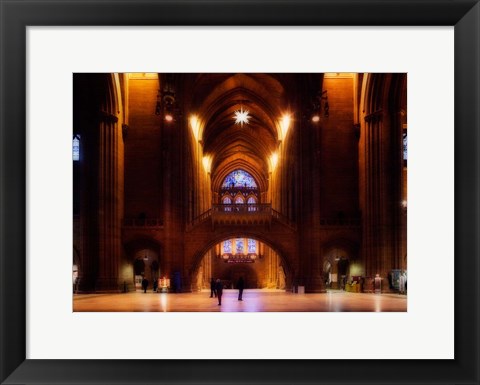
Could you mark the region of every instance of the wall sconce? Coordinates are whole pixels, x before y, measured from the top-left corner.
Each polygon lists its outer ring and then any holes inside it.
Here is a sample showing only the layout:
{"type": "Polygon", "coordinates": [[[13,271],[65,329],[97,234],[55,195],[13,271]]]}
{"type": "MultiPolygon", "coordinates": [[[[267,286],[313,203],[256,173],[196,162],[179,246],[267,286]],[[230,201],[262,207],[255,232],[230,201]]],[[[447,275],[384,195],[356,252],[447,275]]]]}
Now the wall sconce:
{"type": "Polygon", "coordinates": [[[159,90],[157,94],[157,100],[155,110],[156,115],[163,115],[165,122],[169,123],[174,121],[175,113],[175,104],[176,102],[175,97],[175,93],[172,88],[172,87],[167,84],[163,90],[159,90]]]}
{"type": "Polygon", "coordinates": [[[329,117],[328,89],[320,92],[316,95],[312,102],[312,111],[311,120],[314,124],[320,122],[322,115],[325,117],[329,117]],[[323,110],[322,107],[322,101],[323,103],[323,110]]]}
{"type": "Polygon", "coordinates": [[[165,89],[162,95],[162,99],[164,108],[164,118],[166,122],[171,122],[174,120],[173,113],[174,106],[175,102],[175,95],[173,91],[169,89],[165,89]]]}

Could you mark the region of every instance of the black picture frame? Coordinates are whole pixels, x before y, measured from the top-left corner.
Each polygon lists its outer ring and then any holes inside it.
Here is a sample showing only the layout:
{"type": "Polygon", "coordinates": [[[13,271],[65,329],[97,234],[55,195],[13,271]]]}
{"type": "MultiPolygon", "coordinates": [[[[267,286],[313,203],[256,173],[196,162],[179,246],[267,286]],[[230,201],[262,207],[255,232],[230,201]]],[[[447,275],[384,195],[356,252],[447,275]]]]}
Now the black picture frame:
{"type": "MultiPolygon", "coordinates": [[[[0,315],[0,382],[4,384],[290,384],[479,384],[479,338],[479,182],[480,6],[477,0],[417,0],[340,0],[336,1],[308,0],[218,0],[175,1],[115,0],[84,1],[74,0],[0,0],[1,24],[0,183],[0,274],[0,315]],[[455,268],[455,360],[449,360],[125,360],[26,360],[26,351],[26,74],[26,26],[73,26],[184,25],[251,25],[284,26],[298,25],[455,26],[455,268]]],[[[431,295],[443,295],[440,288],[431,295]]]]}

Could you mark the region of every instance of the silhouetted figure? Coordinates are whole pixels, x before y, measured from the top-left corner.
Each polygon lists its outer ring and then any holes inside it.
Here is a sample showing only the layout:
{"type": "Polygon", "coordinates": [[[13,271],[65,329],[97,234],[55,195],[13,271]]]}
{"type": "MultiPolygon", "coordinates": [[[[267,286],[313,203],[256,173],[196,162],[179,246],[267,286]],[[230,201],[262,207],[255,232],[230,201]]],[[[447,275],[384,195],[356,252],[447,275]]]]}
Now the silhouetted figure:
{"type": "Polygon", "coordinates": [[[215,297],[217,297],[216,288],[216,283],[214,279],[212,278],[210,282],[210,286],[211,290],[210,298],[215,297]]]}
{"type": "Polygon", "coordinates": [[[215,287],[217,295],[218,301],[218,305],[221,305],[221,300],[223,292],[223,285],[220,279],[217,279],[216,282],[216,287],[215,287]]]}
{"type": "Polygon", "coordinates": [[[153,291],[156,292],[157,292],[158,286],[158,281],[156,278],[153,282],[153,291]]]}
{"type": "Polygon", "coordinates": [[[243,295],[244,286],[244,282],[243,277],[238,278],[237,287],[239,291],[238,295],[238,299],[239,301],[243,301],[242,297],[243,295]]]}
{"type": "Polygon", "coordinates": [[[142,281],[142,287],[144,291],[145,294],[147,289],[148,288],[149,282],[145,277],[144,277],[142,281]]]}

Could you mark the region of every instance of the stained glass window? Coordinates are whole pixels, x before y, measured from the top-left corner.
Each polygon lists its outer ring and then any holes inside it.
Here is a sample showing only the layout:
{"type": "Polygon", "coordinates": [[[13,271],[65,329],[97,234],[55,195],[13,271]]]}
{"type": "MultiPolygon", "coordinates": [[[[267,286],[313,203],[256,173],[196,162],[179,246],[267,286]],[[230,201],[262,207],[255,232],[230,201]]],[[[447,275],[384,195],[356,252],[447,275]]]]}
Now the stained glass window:
{"type": "Polygon", "coordinates": [[[80,153],[80,135],[76,134],[78,135],[74,135],[73,140],[73,161],[79,161],[80,153]]]}
{"type": "Polygon", "coordinates": [[[231,253],[232,251],[232,241],[230,240],[225,240],[223,244],[223,253],[231,253]]]}
{"type": "MultiPolygon", "coordinates": [[[[232,202],[231,198],[227,196],[223,198],[222,203],[225,205],[230,205],[232,202]]],[[[226,206],[225,208],[224,206],[224,211],[231,211],[231,206],[226,206]]]]}
{"type": "Polygon", "coordinates": [[[408,150],[407,132],[405,129],[403,132],[403,160],[405,161],[407,160],[408,150]]]}
{"type": "Polygon", "coordinates": [[[238,204],[243,204],[244,202],[243,198],[241,196],[237,196],[235,199],[235,203],[238,204]]]}
{"type": "Polygon", "coordinates": [[[239,254],[243,254],[244,248],[244,239],[236,239],[235,243],[236,245],[236,253],[239,254]]]}
{"type": "Polygon", "coordinates": [[[256,253],[257,251],[256,240],[252,239],[248,239],[248,253],[256,253]]]}
{"type": "MultiPolygon", "coordinates": [[[[252,196],[248,198],[247,203],[247,204],[252,205],[256,204],[257,202],[256,198],[255,198],[252,196]]],[[[249,206],[248,209],[248,211],[256,211],[256,207],[254,206],[249,206]]]]}
{"type": "Polygon", "coordinates": [[[235,170],[226,177],[222,185],[222,188],[242,187],[257,188],[257,185],[254,179],[250,174],[243,170],[235,170]]]}

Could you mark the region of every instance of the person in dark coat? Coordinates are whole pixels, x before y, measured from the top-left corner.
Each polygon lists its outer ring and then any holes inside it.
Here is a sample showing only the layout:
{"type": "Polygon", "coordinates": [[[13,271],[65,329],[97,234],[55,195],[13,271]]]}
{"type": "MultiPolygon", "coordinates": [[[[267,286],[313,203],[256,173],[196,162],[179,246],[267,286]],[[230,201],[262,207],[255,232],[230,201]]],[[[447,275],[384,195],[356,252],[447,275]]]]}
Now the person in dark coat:
{"type": "Polygon", "coordinates": [[[220,279],[217,279],[216,281],[216,285],[215,287],[217,295],[218,301],[218,305],[221,305],[221,300],[223,292],[223,285],[220,279]]]}
{"type": "Polygon", "coordinates": [[[148,287],[149,281],[144,277],[142,281],[142,287],[144,291],[145,294],[148,287]]]}
{"type": "Polygon", "coordinates": [[[211,293],[210,298],[215,297],[217,297],[216,288],[216,283],[214,279],[212,277],[210,283],[211,293]]]}
{"type": "Polygon", "coordinates": [[[243,301],[242,297],[243,295],[244,286],[244,282],[243,277],[238,278],[237,287],[239,291],[238,295],[238,299],[239,301],[243,301]]]}

